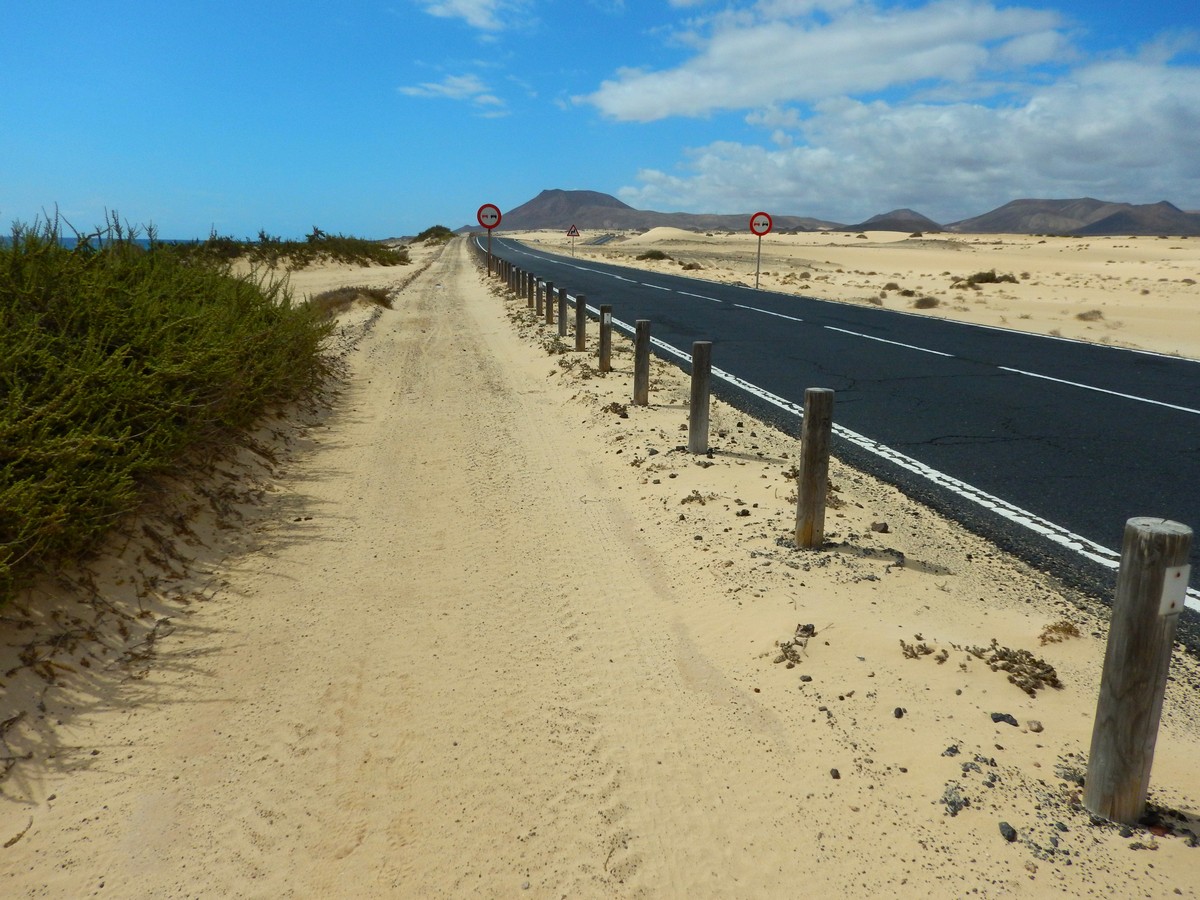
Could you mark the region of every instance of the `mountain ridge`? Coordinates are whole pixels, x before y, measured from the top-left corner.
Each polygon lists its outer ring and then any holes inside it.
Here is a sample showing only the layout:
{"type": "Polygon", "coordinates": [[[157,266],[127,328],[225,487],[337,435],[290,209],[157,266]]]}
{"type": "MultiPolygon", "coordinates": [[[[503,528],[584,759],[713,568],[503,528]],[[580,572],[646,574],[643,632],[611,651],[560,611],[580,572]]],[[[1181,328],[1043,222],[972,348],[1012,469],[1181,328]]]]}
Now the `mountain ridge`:
{"type": "MultiPolygon", "coordinates": [[[[905,208],[879,214],[856,224],[845,224],[816,218],[772,213],[775,231],[867,231],[1047,234],[1075,236],[1181,236],[1200,235],[1200,213],[1185,211],[1166,201],[1150,204],[1132,204],[1085,197],[1070,199],[1016,199],[983,214],[942,225],[914,210],[905,208]]],[[[498,230],[522,231],[576,227],[589,230],[643,230],[664,226],[693,231],[745,231],[753,211],[735,214],[704,214],[639,210],[610,195],[598,191],[547,189],[528,201],[504,213],[498,230]]]]}

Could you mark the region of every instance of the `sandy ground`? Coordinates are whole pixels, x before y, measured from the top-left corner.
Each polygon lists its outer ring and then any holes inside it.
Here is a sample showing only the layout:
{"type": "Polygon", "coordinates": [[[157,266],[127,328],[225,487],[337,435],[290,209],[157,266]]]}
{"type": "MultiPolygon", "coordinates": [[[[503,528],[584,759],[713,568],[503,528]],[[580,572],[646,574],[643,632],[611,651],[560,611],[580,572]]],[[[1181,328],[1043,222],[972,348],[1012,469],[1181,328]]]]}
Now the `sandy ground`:
{"type": "MultiPolygon", "coordinates": [[[[1148,350],[1200,359],[1200,237],[1115,237],[1075,238],[1050,236],[929,234],[916,237],[895,232],[771,234],[762,239],[761,288],[862,304],[987,325],[1148,350]],[[954,282],[990,270],[1016,281],[955,288],[954,282]],[[916,303],[928,297],[937,304],[920,310],[916,303]]],[[[750,234],[699,234],[672,228],[656,228],[642,234],[621,233],[597,246],[598,233],[585,232],[573,243],[576,256],[678,273],[715,281],[754,285],[759,241],[750,234]],[[652,249],[671,257],[662,263],[636,259],[652,249]]],[[[510,235],[558,252],[572,253],[572,241],[559,232],[529,232],[510,235]]]]}
{"type": "Polygon", "coordinates": [[[460,240],[420,271],[332,271],[330,281],[406,283],[391,311],[356,309],[344,316],[337,344],[346,372],[328,402],[267,425],[232,455],[196,463],[205,481],[163,485],[160,504],[123,529],[100,560],[47,582],[4,612],[0,895],[8,897],[1044,897],[1194,897],[1200,894],[1200,781],[1200,672],[1177,653],[1164,711],[1150,796],[1159,824],[1124,831],[1092,820],[1078,805],[1107,629],[1092,603],[874,480],[834,463],[826,549],[800,552],[787,543],[794,515],[795,440],[714,401],[712,457],[685,453],[687,379],[656,360],[648,409],[628,406],[633,371],[629,346],[617,340],[612,374],[600,376],[591,353],[564,352],[548,330],[481,276],[460,240]],[[1027,694],[998,666],[1022,649],[1027,694]]]}

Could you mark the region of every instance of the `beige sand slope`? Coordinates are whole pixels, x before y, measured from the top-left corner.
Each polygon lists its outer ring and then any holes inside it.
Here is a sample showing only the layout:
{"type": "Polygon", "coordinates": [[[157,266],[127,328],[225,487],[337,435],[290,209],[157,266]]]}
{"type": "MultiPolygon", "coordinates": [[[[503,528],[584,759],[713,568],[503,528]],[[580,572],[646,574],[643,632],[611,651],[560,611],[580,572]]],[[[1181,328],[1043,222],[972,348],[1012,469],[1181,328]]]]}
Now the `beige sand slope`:
{"type": "Polygon", "coordinates": [[[1166,827],[1129,832],[1092,824],[1077,803],[1106,630],[1070,592],[881,484],[835,465],[838,506],[829,513],[831,548],[807,553],[788,548],[795,442],[716,402],[711,416],[723,450],[707,460],[680,453],[687,384],[674,369],[655,363],[650,409],[627,408],[632,358],[620,344],[614,373],[600,378],[589,354],[561,353],[545,330],[480,277],[460,240],[401,292],[394,311],[346,318],[347,383],[337,401],[219,467],[231,480],[208,487],[217,521],[187,529],[171,513],[129,538],[89,575],[94,592],[43,584],[40,597],[5,611],[10,673],[4,676],[7,756],[19,757],[0,786],[0,894],[7,897],[827,897],[1198,896],[1200,857],[1184,830],[1200,831],[1195,761],[1200,750],[1200,680],[1192,662],[1176,659],[1151,791],[1166,827]],[[992,641],[1052,664],[1062,685],[1025,693],[987,662],[992,641]],[[60,634],[76,620],[93,624],[96,641],[44,640],[35,661],[17,659],[34,634],[60,634]]]}

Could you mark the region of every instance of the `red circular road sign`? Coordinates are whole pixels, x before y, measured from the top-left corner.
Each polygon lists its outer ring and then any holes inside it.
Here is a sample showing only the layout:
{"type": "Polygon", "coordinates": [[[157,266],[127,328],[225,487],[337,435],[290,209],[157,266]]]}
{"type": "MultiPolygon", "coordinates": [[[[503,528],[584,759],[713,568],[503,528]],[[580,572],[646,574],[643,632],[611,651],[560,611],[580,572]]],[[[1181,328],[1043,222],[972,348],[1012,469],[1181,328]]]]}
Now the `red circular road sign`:
{"type": "Polygon", "coordinates": [[[767,212],[757,212],[751,217],[749,227],[751,232],[760,237],[765,235],[771,232],[773,225],[773,221],[771,217],[767,212]]]}
{"type": "Polygon", "coordinates": [[[488,203],[481,206],[477,212],[477,219],[480,225],[486,229],[490,230],[495,228],[500,224],[502,216],[498,207],[493,204],[488,203]]]}

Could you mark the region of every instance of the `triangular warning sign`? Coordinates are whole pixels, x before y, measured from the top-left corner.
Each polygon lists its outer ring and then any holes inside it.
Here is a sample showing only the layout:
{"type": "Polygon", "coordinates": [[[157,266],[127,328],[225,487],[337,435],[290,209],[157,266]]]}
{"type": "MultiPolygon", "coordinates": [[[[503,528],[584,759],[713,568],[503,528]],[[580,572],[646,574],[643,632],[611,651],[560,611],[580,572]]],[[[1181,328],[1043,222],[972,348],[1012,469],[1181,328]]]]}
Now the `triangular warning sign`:
{"type": "Polygon", "coordinates": [[[570,227],[566,234],[571,237],[577,237],[581,235],[577,227],[573,223],[570,227]]]}

